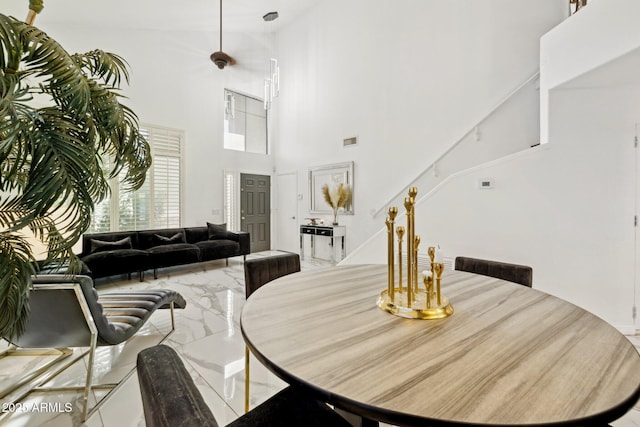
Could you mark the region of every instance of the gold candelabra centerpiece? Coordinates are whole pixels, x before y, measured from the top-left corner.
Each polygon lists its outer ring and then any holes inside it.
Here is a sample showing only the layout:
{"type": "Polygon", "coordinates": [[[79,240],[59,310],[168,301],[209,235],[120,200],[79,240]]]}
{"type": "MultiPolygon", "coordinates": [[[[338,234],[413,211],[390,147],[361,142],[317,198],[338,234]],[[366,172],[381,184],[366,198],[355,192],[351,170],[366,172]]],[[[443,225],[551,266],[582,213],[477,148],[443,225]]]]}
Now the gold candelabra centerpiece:
{"type": "Polygon", "coordinates": [[[398,213],[397,207],[390,207],[385,222],[387,228],[388,276],[388,284],[387,289],[381,292],[377,302],[378,307],[397,316],[418,319],[438,319],[453,315],[453,308],[446,297],[441,294],[441,279],[445,264],[436,261],[436,252],[435,247],[429,247],[427,253],[430,259],[430,270],[422,272],[422,287],[420,283],[418,269],[418,254],[421,237],[415,234],[415,199],[418,191],[416,187],[412,187],[404,201],[407,220],[406,229],[402,226],[395,227],[395,219],[398,213]],[[403,265],[403,237],[406,248],[406,265],[403,265]],[[397,257],[397,275],[396,270],[395,248],[396,235],[398,252],[397,257]],[[402,277],[405,270],[406,279],[402,277]]]}

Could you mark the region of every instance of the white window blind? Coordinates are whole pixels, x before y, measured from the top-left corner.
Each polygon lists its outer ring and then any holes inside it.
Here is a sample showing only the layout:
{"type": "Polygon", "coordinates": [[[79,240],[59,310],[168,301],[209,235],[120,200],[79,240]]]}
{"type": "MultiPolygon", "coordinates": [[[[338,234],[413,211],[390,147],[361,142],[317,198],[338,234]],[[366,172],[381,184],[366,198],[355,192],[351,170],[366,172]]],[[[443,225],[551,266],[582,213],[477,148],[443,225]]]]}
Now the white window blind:
{"type": "Polygon", "coordinates": [[[224,174],[224,219],[228,230],[238,230],[237,223],[237,215],[236,176],[235,172],[225,171],[224,174]]]}
{"type": "Polygon", "coordinates": [[[182,131],[149,126],[142,126],[140,130],[151,146],[152,165],[147,173],[147,177],[142,187],[134,192],[126,191],[120,188],[119,183],[124,177],[124,172],[111,182],[111,188],[112,200],[105,201],[96,206],[90,232],[136,230],[155,228],[172,228],[181,226],[181,193],[182,151],[184,136],[182,131]]]}
{"type": "Polygon", "coordinates": [[[181,173],[183,133],[175,130],[150,128],[147,138],[152,145],[153,165],[151,169],[152,179],[150,179],[152,200],[153,212],[150,212],[151,218],[151,227],[156,228],[172,228],[181,226],[181,173]]]}

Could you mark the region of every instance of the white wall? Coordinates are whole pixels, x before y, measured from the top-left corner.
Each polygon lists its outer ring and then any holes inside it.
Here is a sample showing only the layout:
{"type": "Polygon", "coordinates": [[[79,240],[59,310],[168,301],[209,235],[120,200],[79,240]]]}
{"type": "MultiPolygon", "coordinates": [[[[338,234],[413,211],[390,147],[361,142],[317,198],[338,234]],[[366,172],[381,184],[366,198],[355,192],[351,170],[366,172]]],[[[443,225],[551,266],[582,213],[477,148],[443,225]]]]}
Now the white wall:
{"type": "Polygon", "coordinates": [[[299,204],[299,218],[308,217],[307,167],[355,160],[355,216],[340,216],[340,223],[347,226],[347,246],[350,251],[370,236],[371,209],[376,209],[466,132],[504,96],[533,73],[538,67],[538,37],[565,18],[567,5],[553,0],[538,1],[535,8],[525,1],[499,0],[463,1],[405,0],[389,3],[360,0],[324,0],[307,15],[280,32],[277,41],[281,72],[281,90],[278,105],[276,167],[279,172],[298,171],[299,185],[304,197],[299,204]],[[342,148],[343,138],[359,136],[359,146],[342,148]]]}
{"type": "MultiPolygon", "coordinates": [[[[391,4],[358,0],[325,0],[297,21],[282,30],[277,39],[282,78],[281,96],[275,101],[274,147],[278,173],[297,172],[302,196],[298,218],[308,217],[307,170],[309,166],[355,160],[355,217],[342,216],[339,221],[347,226],[347,248],[352,250],[369,237],[370,210],[377,208],[473,125],[506,94],[534,72],[538,61],[538,37],[566,17],[566,6],[555,0],[540,0],[534,9],[524,0],[434,1],[402,0],[391,4]],[[358,135],[360,145],[347,149],[342,148],[342,138],[358,135]]],[[[226,35],[225,50],[239,59],[239,65],[220,71],[209,60],[210,53],[217,48],[217,32],[183,32],[115,29],[105,22],[103,27],[75,25],[47,26],[45,13],[36,22],[72,52],[100,48],[120,54],[131,64],[131,86],[124,92],[142,122],[186,130],[187,139],[185,169],[184,226],[222,220],[222,170],[273,174],[274,157],[225,151],[222,147],[222,93],[224,86],[261,96],[265,36],[261,34],[226,35]]]]}
{"type": "MultiPolygon", "coordinates": [[[[632,308],[634,304],[634,155],[634,120],[640,117],[640,86],[636,88],[564,90],[554,94],[554,112],[550,128],[555,142],[455,175],[417,204],[416,233],[422,236],[422,247],[439,244],[449,258],[461,255],[530,265],[534,271],[533,286],[585,308],[626,332],[633,332],[632,308]],[[495,179],[495,190],[479,190],[476,180],[488,177],[495,179]]],[[[386,234],[380,233],[349,259],[347,263],[384,262],[386,234]]]]}
{"type": "MultiPolygon", "coordinates": [[[[640,62],[640,47],[591,70],[587,69],[575,73],[577,77],[556,86],[548,94],[548,133],[550,143],[458,174],[446,181],[419,203],[417,231],[426,244],[439,244],[448,256],[463,255],[531,265],[534,271],[533,286],[576,304],[596,314],[626,333],[633,333],[638,326],[631,315],[635,304],[637,267],[634,219],[637,200],[636,187],[638,178],[634,169],[638,154],[633,143],[640,117],[640,78],[635,70],[640,62]],[[495,190],[479,190],[476,185],[479,178],[495,179],[495,190]]],[[[380,232],[346,262],[384,261],[384,235],[380,232]]],[[[554,36],[568,51],[577,47],[560,36],[554,36]]],[[[607,38],[606,27],[598,23],[599,35],[615,43],[615,38],[607,38]]],[[[594,27],[585,27],[581,31],[592,32],[594,27]]],[[[601,18],[608,21],[610,15],[604,13],[601,18]]],[[[565,34],[556,28],[554,35],[565,34]]]]}
{"type": "Polygon", "coordinates": [[[273,157],[227,150],[223,150],[223,89],[227,88],[262,97],[263,60],[265,51],[263,34],[236,34],[225,37],[225,50],[238,59],[238,65],[220,70],[209,60],[209,55],[219,47],[216,31],[206,32],[130,30],[108,26],[87,28],[81,25],[56,26],[47,24],[45,14],[36,23],[71,53],[100,49],[113,52],[123,57],[130,65],[131,83],[123,92],[129,99],[122,101],[136,112],[141,123],[180,129],[186,132],[183,197],[183,226],[204,225],[205,221],[220,222],[223,218],[223,171],[228,170],[271,175],[273,171],[273,157]]]}
{"type": "MultiPolygon", "coordinates": [[[[633,0],[605,0],[603,1],[590,1],[586,7],[582,8],[559,26],[543,36],[540,42],[541,46],[540,62],[541,76],[540,84],[541,102],[541,143],[548,143],[549,133],[548,123],[549,113],[548,91],[619,58],[640,46],[640,31],[638,31],[638,16],[640,16],[640,2],[633,0]]],[[[627,78],[618,76],[616,82],[627,78]]]]}

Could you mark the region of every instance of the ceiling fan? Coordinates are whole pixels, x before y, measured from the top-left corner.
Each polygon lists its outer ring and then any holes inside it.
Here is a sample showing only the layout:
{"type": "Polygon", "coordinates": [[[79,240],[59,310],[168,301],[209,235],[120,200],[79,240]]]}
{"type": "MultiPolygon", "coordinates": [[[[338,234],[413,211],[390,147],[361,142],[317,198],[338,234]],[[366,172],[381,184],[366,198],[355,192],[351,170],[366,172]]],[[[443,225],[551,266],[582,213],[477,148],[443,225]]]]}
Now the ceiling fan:
{"type": "Polygon", "coordinates": [[[210,59],[214,62],[219,69],[224,69],[225,66],[230,65],[235,65],[236,61],[232,57],[226,53],[222,51],[222,0],[220,0],[220,50],[215,52],[210,55],[210,59]]]}

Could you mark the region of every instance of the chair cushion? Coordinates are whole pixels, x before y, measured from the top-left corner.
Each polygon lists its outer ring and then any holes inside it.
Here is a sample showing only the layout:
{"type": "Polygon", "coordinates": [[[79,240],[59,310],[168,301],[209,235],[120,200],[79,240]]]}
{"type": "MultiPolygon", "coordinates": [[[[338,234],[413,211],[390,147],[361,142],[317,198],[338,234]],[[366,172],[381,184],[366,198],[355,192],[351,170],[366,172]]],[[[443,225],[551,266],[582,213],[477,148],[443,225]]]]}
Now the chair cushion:
{"type": "MultiPolygon", "coordinates": [[[[186,308],[186,302],[180,294],[173,290],[160,289],[156,290],[135,291],[103,294],[89,304],[98,332],[98,344],[103,345],[115,345],[125,341],[135,334],[144,324],[156,309],[168,308],[172,302],[175,308],[186,308]]],[[[82,291],[98,293],[93,289],[86,289],[82,291]]]]}

